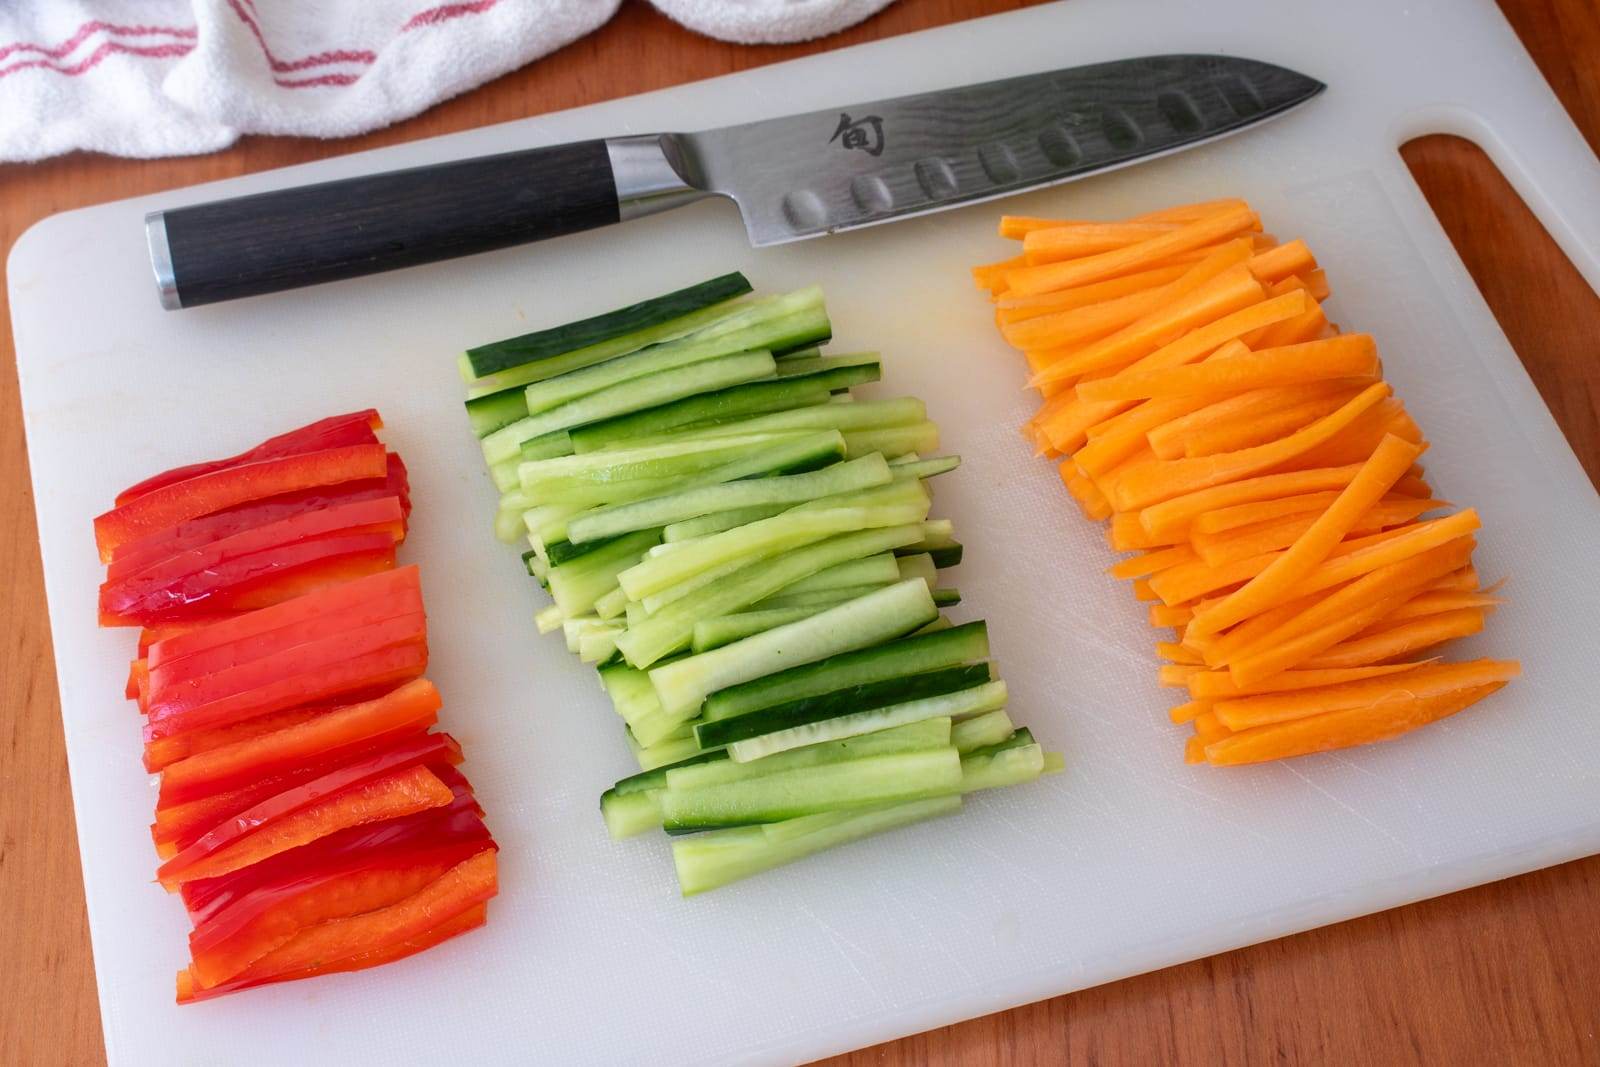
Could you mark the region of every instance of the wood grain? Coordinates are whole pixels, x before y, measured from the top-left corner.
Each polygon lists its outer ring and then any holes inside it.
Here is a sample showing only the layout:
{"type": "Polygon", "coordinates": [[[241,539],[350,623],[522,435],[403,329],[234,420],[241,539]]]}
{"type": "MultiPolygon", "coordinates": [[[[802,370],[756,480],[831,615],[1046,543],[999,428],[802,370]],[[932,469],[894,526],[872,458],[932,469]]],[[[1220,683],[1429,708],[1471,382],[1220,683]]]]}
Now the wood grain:
{"type": "MultiPolygon", "coordinates": [[[[1596,1063],[1600,1049],[1600,857],[1590,859],[972,1021],[837,1058],[830,1065],[1007,1065],[1195,1063],[1596,1063]]],[[[98,1064],[103,1054],[13,361],[8,329],[0,342],[0,560],[0,915],[0,1064],[98,1064]]],[[[1029,0],[903,0],[869,22],[821,43],[742,49],[694,36],[631,0],[612,25],[551,57],[390,129],[340,142],[254,138],[207,158],[141,162],[82,156],[0,169],[0,248],[7,248],[32,222],[58,211],[595,102],[1029,4],[1029,0]]],[[[1479,151],[1453,138],[1427,138],[1404,149],[1410,166],[1592,478],[1600,479],[1600,365],[1591,354],[1600,329],[1600,304],[1479,151]]],[[[1591,0],[1501,0],[1506,14],[1592,145],[1600,149],[1600,8],[1591,0]]]]}

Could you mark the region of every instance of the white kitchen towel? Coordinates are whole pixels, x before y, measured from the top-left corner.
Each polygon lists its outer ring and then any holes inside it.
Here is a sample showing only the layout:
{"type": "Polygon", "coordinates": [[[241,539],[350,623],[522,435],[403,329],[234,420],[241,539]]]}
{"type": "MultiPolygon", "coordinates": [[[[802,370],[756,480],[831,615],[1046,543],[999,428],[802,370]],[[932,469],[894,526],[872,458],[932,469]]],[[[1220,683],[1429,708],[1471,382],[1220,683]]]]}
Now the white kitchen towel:
{"type": "MultiPolygon", "coordinates": [[[[36,160],[78,149],[145,158],[220,150],[246,132],[338,138],[388,125],[539,58],[598,28],[615,13],[620,0],[19,0],[0,0],[0,162],[36,160]]],[[[664,13],[701,33],[746,43],[792,41],[827,35],[865,18],[893,0],[652,0],[664,13]]]]}
{"type": "Polygon", "coordinates": [[[885,7],[892,0],[651,0],[655,7],[683,25],[709,36],[745,44],[773,44],[807,40],[833,33],[863,20],[885,7]]]}

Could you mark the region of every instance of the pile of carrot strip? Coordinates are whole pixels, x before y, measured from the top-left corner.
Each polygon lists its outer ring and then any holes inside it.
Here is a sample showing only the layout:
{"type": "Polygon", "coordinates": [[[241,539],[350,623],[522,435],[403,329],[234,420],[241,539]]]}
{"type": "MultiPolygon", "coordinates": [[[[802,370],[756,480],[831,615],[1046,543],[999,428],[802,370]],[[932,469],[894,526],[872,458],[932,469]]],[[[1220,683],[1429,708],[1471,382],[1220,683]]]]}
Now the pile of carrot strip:
{"type": "Polygon", "coordinates": [[[1088,518],[1106,522],[1110,548],[1132,554],[1109,569],[1147,603],[1151,626],[1174,631],[1155,645],[1162,685],[1188,691],[1169,716],[1192,730],[1184,751],[1188,762],[1235,766],[1382,741],[1458,712],[1498,690],[1521,671],[1516,660],[1443,661],[1436,654],[1446,641],[1478,633],[1500,600],[1472,565],[1478,514],[1434,498],[1419,462],[1429,443],[1386,380],[1373,336],[1343,331],[1327,317],[1328,280],[1303,240],[1277,241],[1244,200],[1227,199],[1184,205],[1108,223],[1004,215],[998,232],[1021,245],[1020,254],[972,270],[979,288],[989,291],[1002,337],[1023,353],[1044,403],[1022,429],[1039,454],[1058,461],[1065,488],[1088,518]]]}

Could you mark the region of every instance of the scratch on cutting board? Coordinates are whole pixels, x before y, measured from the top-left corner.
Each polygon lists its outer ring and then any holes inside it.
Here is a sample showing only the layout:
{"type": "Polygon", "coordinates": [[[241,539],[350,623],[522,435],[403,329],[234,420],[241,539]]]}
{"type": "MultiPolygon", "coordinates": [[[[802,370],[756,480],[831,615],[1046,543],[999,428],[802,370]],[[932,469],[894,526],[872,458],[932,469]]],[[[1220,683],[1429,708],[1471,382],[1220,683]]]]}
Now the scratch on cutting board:
{"type": "MultiPolygon", "coordinates": [[[[979,981],[978,975],[970,967],[962,955],[949,947],[948,931],[938,926],[930,917],[940,905],[948,903],[947,899],[939,896],[928,889],[923,881],[918,880],[910,887],[935,907],[916,908],[911,906],[911,902],[899,894],[892,898],[900,905],[901,918],[920,929],[925,936],[925,943],[934,947],[948,964],[967,982],[974,983],[979,981]]],[[[991,890],[991,899],[996,906],[1003,909],[1008,903],[999,892],[991,890]]]]}
{"type": "Polygon", "coordinates": [[[992,858],[998,865],[1008,868],[1019,877],[1029,882],[1046,893],[1052,892],[1052,888],[1019,865],[1003,856],[980,841],[974,841],[965,846],[970,850],[980,852],[992,858]]]}
{"type": "MultiPolygon", "coordinates": [[[[1129,825],[1129,820],[1122,813],[1093,773],[1080,776],[1078,780],[1093,790],[1104,806],[1098,813],[1123,825],[1129,825]]],[[[1085,804],[1092,811],[1096,809],[1085,804]]]]}
{"type": "Polygon", "coordinates": [[[1111,719],[1088,710],[1080,709],[1077,713],[1082,715],[1101,725],[1115,729],[1121,728],[1122,724],[1111,719]]]}
{"type": "MultiPolygon", "coordinates": [[[[1151,776],[1143,772],[1131,761],[1125,758],[1118,758],[1113,761],[1121,766],[1130,776],[1135,776],[1143,780],[1153,781],[1157,786],[1170,785],[1188,791],[1224,808],[1237,808],[1235,803],[1224,797],[1201,788],[1163,775],[1151,776]]],[[[1239,822],[1219,812],[1216,817],[1231,826],[1266,843],[1271,844],[1270,838],[1246,822],[1239,822]]]]}
{"type": "MultiPolygon", "coordinates": [[[[1269,837],[1246,822],[1241,822],[1224,815],[1218,815],[1221,821],[1263,842],[1272,843],[1269,837]]],[[[1206,799],[1225,806],[1232,806],[1231,802],[1222,797],[1199,788],[1173,779],[1168,783],[1182,789],[1200,795],[1206,799]]]]}
{"type": "Polygon", "coordinates": [[[1141,668],[1146,666],[1148,662],[1147,658],[1143,653],[1130,648],[1123,642],[1106,639],[1099,631],[1089,630],[1079,630],[1078,635],[1080,640],[1107,656],[1114,656],[1128,666],[1141,668]]]}
{"type": "MultiPolygon", "coordinates": [[[[734,981],[716,968],[708,969],[699,965],[698,958],[691,953],[673,951],[673,957],[676,962],[684,966],[699,978],[709,980],[711,984],[732,995],[734,999],[755,1007],[759,1003],[749,988],[734,981]]],[[[671,946],[671,939],[661,937],[660,932],[625,911],[620,911],[615,915],[628,926],[645,935],[646,939],[665,946],[671,946]]]]}
{"type": "Polygon", "coordinates": [[[1111,810],[1097,806],[1062,783],[1050,782],[1050,787],[1068,804],[1079,809],[1089,815],[1110,819],[1115,818],[1111,810]]]}
{"type": "Polygon", "coordinates": [[[855,954],[868,955],[861,947],[843,935],[824,918],[803,902],[799,906],[800,912],[818,926],[833,944],[842,959],[848,966],[863,987],[868,990],[877,1007],[883,1010],[889,1006],[878,987],[862,970],[855,959],[855,954]]]}
{"type": "MultiPolygon", "coordinates": [[[[1095,806],[1086,798],[1073,792],[1063,784],[1058,793],[1091,815],[1100,817],[1108,822],[1116,822],[1121,825],[1131,825],[1131,821],[1107,801],[1104,805],[1095,806]]],[[[1104,801],[1107,795],[1098,788],[1094,787],[1104,801]]]]}
{"type": "Polygon", "coordinates": [[[1283,768],[1373,829],[1399,847],[1413,860],[1421,861],[1422,857],[1413,849],[1384,828],[1378,823],[1315,782],[1307,775],[1286,762],[1283,768]]]}
{"type": "Polygon", "coordinates": [[[1335,752],[1325,752],[1325,756],[1333,761],[1357,771],[1369,777],[1382,781],[1386,781],[1385,777],[1374,772],[1354,761],[1342,756],[1335,752]]]}

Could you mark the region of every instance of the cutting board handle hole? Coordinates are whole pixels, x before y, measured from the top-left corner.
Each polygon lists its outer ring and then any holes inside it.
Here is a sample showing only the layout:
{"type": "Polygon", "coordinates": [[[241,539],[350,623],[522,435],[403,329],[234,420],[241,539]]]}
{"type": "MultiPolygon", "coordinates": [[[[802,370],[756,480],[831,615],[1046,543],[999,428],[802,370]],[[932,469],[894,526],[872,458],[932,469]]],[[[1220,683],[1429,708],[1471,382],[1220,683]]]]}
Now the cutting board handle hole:
{"type": "Polygon", "coordinates": [[[1600,406],[1600,360],[1572,358],[1572,354],[1592,350],[1594,324],[1600,321],[1600,299],[1490,158],[1476,143],[1458,136],[1437,134],[1413,139],[1400,147],[1403,159],[1505,333],[1597,488],[1600,483],[1600,406]],[[1530,299],[1530,290],[1538,292],[1538,300],[1530,299]]]}

